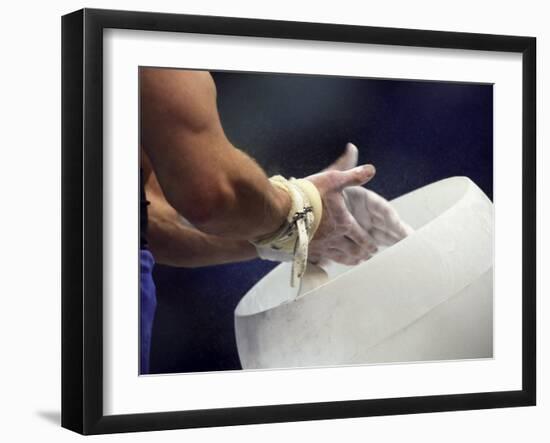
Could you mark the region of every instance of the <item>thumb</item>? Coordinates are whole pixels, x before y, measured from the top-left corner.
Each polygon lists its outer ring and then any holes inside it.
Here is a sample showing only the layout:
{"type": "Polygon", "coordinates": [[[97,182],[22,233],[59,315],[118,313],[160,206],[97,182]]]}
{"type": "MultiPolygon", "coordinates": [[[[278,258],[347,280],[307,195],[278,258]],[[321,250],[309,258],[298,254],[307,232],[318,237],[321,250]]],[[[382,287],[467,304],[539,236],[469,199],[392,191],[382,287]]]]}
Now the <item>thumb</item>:
{"type": "Polygon", "coordinates": [[[356,146],[351,143],[347,143],[344,153],[329,166],[324,171],[337,170],[342,171],[350,169],[357,165],[358,157],[358,150],[356,146]]]}
{"type": "Polygon", "coordinates": [[[375,174],[375,169],[373,165],[367,164],[345,171],[333,171],[332,173],[334,178],[333,185],[335,188],[341,190],[347,187],[352,186],[360,186],[366,183],[372,179],[375,174]]]}

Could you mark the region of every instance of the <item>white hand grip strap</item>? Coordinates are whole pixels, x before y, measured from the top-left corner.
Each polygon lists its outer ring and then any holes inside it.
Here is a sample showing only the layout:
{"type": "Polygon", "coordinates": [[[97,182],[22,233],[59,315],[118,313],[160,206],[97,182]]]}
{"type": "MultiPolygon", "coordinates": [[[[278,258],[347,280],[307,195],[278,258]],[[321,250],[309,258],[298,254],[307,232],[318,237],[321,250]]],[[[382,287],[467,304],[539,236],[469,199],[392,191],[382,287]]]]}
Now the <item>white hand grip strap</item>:
{"type": "Polygon", "coordinates": [[[322,203],[320,195],[314,184],[304,179],[299,180],[292,178],[288,180],[281,176],[270,177],[270,182],[275,186],[286,191],[291,199],[291,206],[285,222],[281,228],[267,237],[252,241],[256,248],[261,258],[278,260],[279,261],[292,260],[291,286],[295,287],[303,275],[307,266],[308,246],[318,227],[322,216],[322,203]]]}

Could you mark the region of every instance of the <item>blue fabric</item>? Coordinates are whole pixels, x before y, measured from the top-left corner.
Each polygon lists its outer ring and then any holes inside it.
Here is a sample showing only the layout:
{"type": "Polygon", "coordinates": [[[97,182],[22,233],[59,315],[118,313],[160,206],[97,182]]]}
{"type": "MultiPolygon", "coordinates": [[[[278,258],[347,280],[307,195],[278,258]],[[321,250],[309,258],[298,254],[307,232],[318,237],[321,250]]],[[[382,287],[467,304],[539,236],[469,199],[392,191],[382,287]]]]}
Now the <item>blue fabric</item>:
{"type": "Polygon", "coordinates": [[[157,302],[156,297],[156,289],[152,275],[154,264],[154,259],[150,251],[142,249],[140,252],[140,374],[149,374],[150,354],[152,330],[157,302]]]}

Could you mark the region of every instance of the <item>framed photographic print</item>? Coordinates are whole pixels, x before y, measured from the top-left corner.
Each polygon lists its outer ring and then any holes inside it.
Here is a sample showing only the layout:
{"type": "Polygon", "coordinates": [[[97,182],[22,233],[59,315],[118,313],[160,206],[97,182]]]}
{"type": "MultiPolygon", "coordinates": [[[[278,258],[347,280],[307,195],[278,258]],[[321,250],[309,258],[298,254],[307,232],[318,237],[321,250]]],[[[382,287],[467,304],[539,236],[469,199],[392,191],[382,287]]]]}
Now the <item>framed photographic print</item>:
{"type": "Polygon", "coordinates": [[[536,136],[536,39],[523,37],[234,18],[84,9],[62,17],[62,223],[62,426],[83,434],[91,434],[535,405],[536,393],[536,136]]]}

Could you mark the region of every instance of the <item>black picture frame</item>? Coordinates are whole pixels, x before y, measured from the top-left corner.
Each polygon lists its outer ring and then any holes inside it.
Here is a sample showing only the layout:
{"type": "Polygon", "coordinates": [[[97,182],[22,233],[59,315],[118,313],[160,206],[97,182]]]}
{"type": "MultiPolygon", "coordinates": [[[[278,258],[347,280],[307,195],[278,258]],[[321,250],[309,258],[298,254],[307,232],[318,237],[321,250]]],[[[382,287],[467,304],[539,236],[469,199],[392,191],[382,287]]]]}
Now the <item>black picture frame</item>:
{"type": "Polygon", "coordinates": [[[86,9],[63,16],[62,21],[62,426],[82,434],[93,434],[341,418],[535,405],[536,397],[536,38],[526,37],[401,29],[222,17],[86,9]],[[523,197],[522,268],[522,390],[492,392],[298,404],[116,415],[103,415],[103,345],[102,341],[103,285],[103,146],[103,30],[109,28],[325,41],[508,52],[522,54],[522,193],[523,197]]]}

